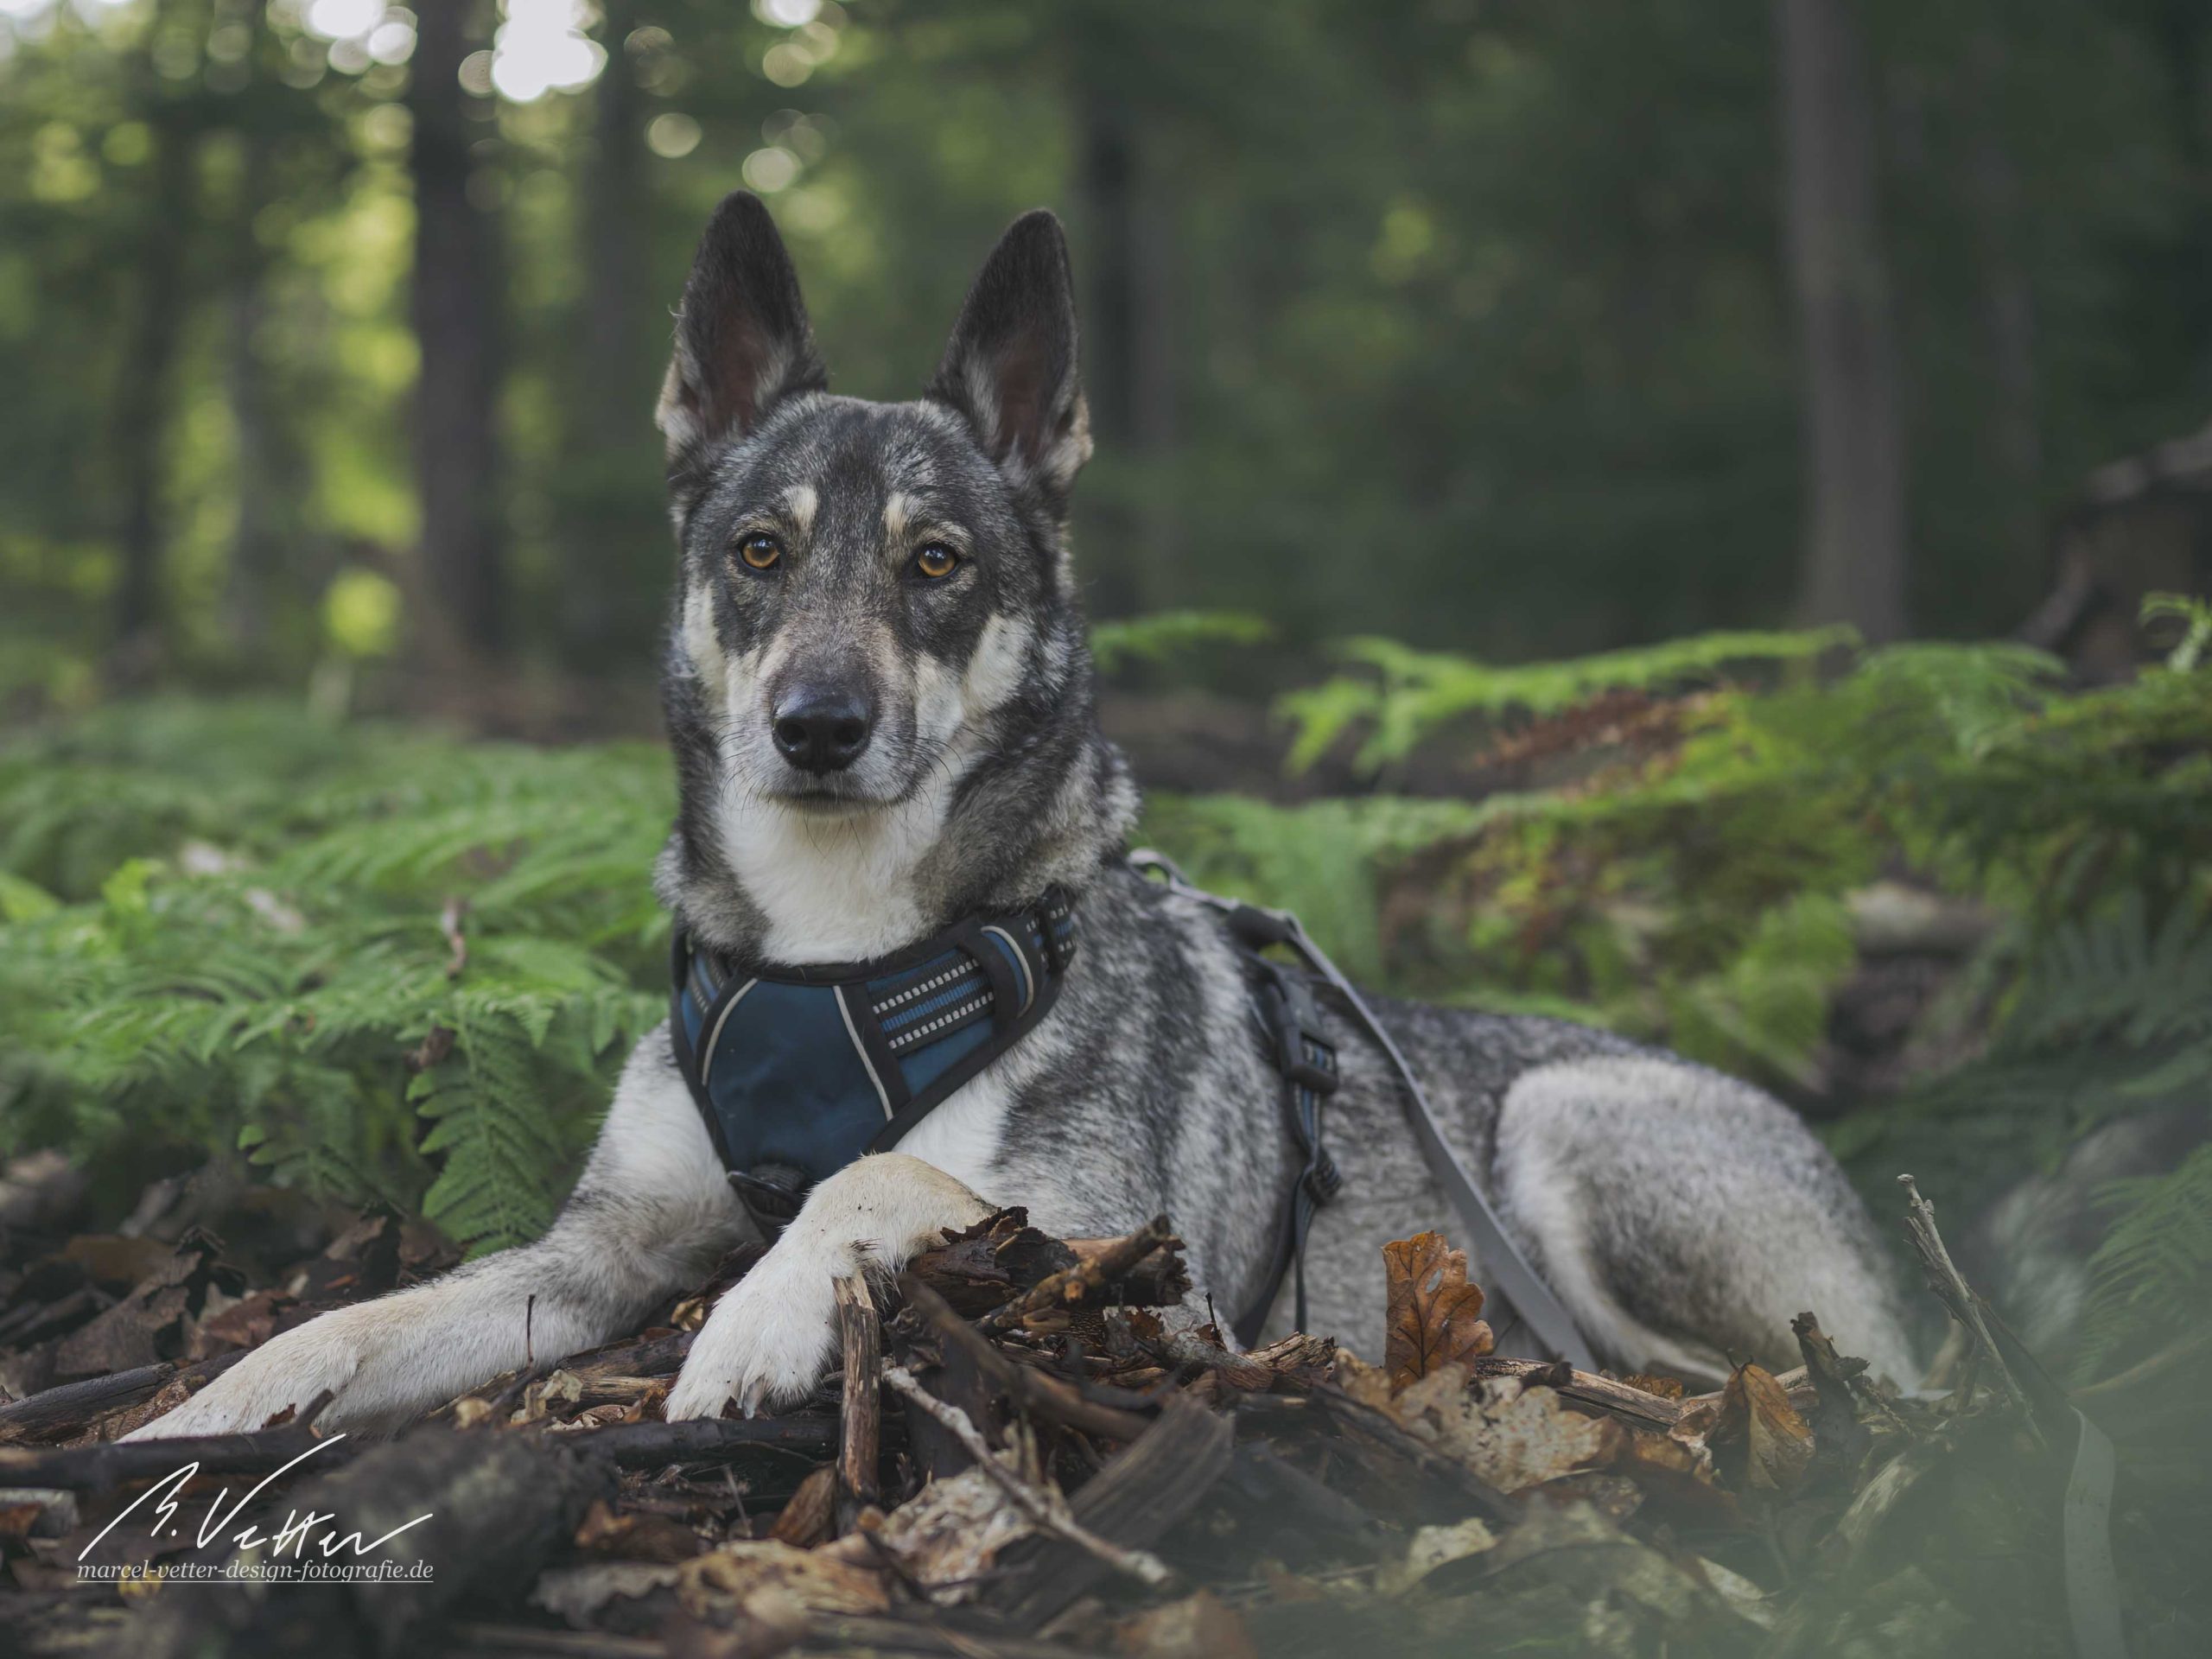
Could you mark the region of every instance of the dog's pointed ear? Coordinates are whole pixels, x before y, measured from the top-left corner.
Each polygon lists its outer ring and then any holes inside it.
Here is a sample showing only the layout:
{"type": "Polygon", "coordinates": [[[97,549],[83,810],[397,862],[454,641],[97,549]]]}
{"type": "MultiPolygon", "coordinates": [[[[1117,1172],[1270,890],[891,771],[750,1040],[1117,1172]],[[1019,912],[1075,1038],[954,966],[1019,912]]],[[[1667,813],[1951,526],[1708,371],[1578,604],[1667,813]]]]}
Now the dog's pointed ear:
{"type": "Polygon", "coordinates": [[[994,249],[965,301],[945,355],[925,395],[954,408],[967,420],[982,448],[1016,486],[1036,485],[1055,512],[1064,512],[1068,491],[1090,450],[1087,411],[1077,376],[1077,330],[1066,238],[1055,215],[1040,208],[1017,219],[994,249]]]}
{"type": "Polygon", "coordinates": [[[675,348],[657,411],[657,424],[667,441],[671,488],[679,490],[712,447],[723,440],[741,438],[755,430],[778,401],[794,393],[824,387],[828,376],[813,341],[795,269],[768,212],[758,197],[741,190],[724,198],[708,224],[684,290],[675,332],[675,348]]]}

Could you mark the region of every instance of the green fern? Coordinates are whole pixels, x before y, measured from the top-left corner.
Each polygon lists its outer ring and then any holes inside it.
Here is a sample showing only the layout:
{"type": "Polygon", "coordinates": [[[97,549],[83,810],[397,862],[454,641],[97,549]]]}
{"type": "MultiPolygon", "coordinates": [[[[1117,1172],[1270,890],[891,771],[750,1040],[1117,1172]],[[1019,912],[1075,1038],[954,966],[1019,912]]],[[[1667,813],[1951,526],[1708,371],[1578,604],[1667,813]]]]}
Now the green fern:
{"type": "Polygon", "coordinates": [[[1090,651],[1095,665],[1103,672],[1111,672],[1136,661],[1155,661],[1205,645],[1261,644],[1273,637],[1273,628],[1265,620],[1247,613],[1211,611],[1179,610],[1096,623],[1090,632],[1090,651]]]}
{"type": "Polygon", "coordinates": [[[1808,632],[1715,633],[1567,661],[1502,668],[1455,655],[1417,651],[1387,639],[1365,636],[1345,642],[1335,654],[1375,672],[1372,677],[1344,676],[1280,697],[1276,709],[1297,730],[1287,763],[1294,772],[1304,771],[1352,727],[1365,722],[1370,729],[1353,763],[1366,772],[1403,759],[1448,722],[1470,715],[1516,713],[1538,718],[1563,713],[1603,691],[1622,689],[1670,692],[1717,680],[1728,667],[1802,662],[1847,645],[1855,637],[1847,629],[1808,632]]]}
{"type": "Polygon", "coordinates": [[[102,718],[0,757],[0,819],[18,827],[10,847],[61,893],[10,871],[0,926],[0,1135],[10,1147],[65,1144],[99,1167],[150,1147],[238,1147],[274,1179],[342,1198],[418,1205],[472,1248],[512,1243],[541,1230],[601,1109],[623,1049],[660,1019],[665,925],[645,880],[673,804],[664,755],[642,746],[551,753],[321,725],[259,709],[204,710],[204,744],[184,713],[165,707],[152,715],[161,747],[125,721],[102,718]],[[466,901],[459,971],[440,916],[452,900],[466,901]],[[86,791],[85,775],[130,777],[141,787],[86,791]],[[269,779],[251,760],[257,746],[273,756],[269,779]]]}

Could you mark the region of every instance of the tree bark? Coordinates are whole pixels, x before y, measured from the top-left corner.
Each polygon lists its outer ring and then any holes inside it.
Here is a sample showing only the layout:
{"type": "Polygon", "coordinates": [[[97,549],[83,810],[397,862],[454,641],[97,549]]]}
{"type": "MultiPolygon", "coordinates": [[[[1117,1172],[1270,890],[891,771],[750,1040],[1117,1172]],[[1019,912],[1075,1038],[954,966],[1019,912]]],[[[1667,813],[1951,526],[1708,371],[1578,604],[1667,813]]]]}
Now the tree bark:
{"type": "Polygon", "coordinates": [[[267,311],[264,286],[266,262],[252,232],[253,219],[267,196],[270,140],[259,130],[245,132],[245,175],[233,242],[227,300],[225,382],[236,443],[236,518],[226,590],[226,631],[234,647],[248,658],[265,655],[285,574],[274,505],[279,489],[278,428],[256,337],[267,311]]]}
{"type": "Polygon", "coordinates": [[[1977,29],[1967,44],[1974,126],[1967,188],[1982,264],[1982,309],[1993,376],[1990,446],[2001,478],[2004,499],[1993,505],[1993,515],[2024,591],[2031,592],[2044,576],[2044,528],[2039,505],[2043,447],[2037,408],[2036,318],[2033,297],[2019,250],[2020,179],[2004,136],[2001,112],[2006,51],[2004,35],[1992,27],[1977,29]]]}
{"type": "MultiPolygon", "coordinates": [[[[186,110],[158,92],[149,121],[152,147],[145,231],[138,257],[143,283],[122,360],[116,400],[116,441],[123,505],[118,541],[120,567],[114,613],[116,672],[125,682],[142,678],[151,664],[162,620],[161,569],[165,542],[160,522],[164,436],[174,371],[188,303],[186,264],[195,206],[197,178],[195,130],[186,110]]],[[[150,86],[159,86],[149,64],[142,77],[150,86]]],[[[148,37],[162,27],[158,12],[148,37]]]]}
{"type": "Polygon", "coordinates": [[[647,255],[652,243],[647,155],[643,138],[645,105],[625,41],[641,19],[634,0],[601,0],[607,64],[594,86],[594,143],[576,230],[584,285],[578,353],[573,363],[572,423],[563,435],[568,461],[559,494],[562,579],[559,622],[569,664],[596,673],[634,660],[658,616],[657,573],[666,556],[662,537],[640,532],[638,486],[658,476],[660,442],[652,426],[653,404],[668,348],[668,296],[655,295],[647,255]]]}
{"type": "Polygon", "coordinates": [[[1905,629],[1904,460],[1899,421],[1896,335],[1879,218],[1866,66],[1852,0],[1777,0],[1777,25],[1786,175],[1787,261],[1802,356],[1804,472],[1809,509],[1799,599],[1800,615],[1808,623],[1850,623],[1872,642],[1894,639],[1905,629]]]}
{"type": "Polygon", "coordinates": [[[1158,601],[1149,574],[1171,565],[1174,516],[1152,469],[1173,448],[1178,390],[1172,313],[1174,288],[1172,236],[1147,156],[1141,115],[1128,107],[1124,89],[1096,68],[1081,91],[1082,181],[1088,220],[1083,370],[1094,436],[1123,486],[1109,505],[1106,531],[1117,556],[1091,565],[1096,603],[1107,614],[1138,609],[1158,601]]]}
{"type": "Polygon", "coordinates": [[[435,652],[449,656],[447,667],[461,667],[498,652],[506,642],[506,577],[500,501],[497,397],[500,377],[501,266],[498,221],[471,200],[472,124],[458,70],[467,54],[481,47],[485,8],[464,0],[421,8],[407,101],[413,122],[410,162],[416,217],[411,312],[421,360],[414,405],[415,467],[421,518],[420,551],[425,589],[439,614],[423,620],[435,652]]]}

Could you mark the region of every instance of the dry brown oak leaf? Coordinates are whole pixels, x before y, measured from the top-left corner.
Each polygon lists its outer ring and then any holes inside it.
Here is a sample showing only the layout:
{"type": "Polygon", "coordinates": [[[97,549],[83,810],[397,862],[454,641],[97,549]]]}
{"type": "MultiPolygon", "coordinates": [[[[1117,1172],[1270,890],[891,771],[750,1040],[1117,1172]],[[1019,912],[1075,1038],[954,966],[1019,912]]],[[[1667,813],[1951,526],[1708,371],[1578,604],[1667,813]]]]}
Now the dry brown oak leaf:
{"type": "Polygon", "coordinates": [[[1383,1245],[1387,1284],[1385,1371],[1394,1394],[1445,1364],[1465,1364],[1491,1351],[1494,1341],[1490,1327],[1479,1316],[1485,1299],[1482,1289],[1467,1280],[1467,1259],[1464,1251],[1450,1249],[1440,1234],[1425,1231],[1410,1239],[1383,1245]]]}

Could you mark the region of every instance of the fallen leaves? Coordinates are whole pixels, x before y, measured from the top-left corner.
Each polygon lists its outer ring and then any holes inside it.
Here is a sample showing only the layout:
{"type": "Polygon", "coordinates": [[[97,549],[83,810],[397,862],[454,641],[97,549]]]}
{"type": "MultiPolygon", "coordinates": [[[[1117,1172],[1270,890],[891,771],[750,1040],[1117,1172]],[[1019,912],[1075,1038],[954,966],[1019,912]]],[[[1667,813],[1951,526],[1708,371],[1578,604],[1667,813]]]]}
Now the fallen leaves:
{"type": "MultiPolygon", "coordinates": [[[[525,1536],[493,1516],[469,1552],[510,1554],[535,1606],[600,1642],[652,1637],[671,1655],[758,1659],[779,1651],[964,1653],[948,1622],[1092,1653],[1240,1659],[1291,1652],[1516,1650],[1738,1655],[1777,1643],[1810,1654],[1875,1651],[1879,1634],[1821,1600],[1829,1582],[1887,1557],[1866,1545],[1949,1483],[1928,1479],[1965,1422],[1878,1389],[1808,1315],[1796,1329],[1808,1371],[1779,1376],[1752,1363],[1694,1398],[1669,1378],[1603,1376],[1496,1355],[1465,1255],[1428,1233],[1387,1247],[1387,1347],[1380,1366],[1303,1333],[1245,1354],[1179,1312],[1187,1281],[1166,1217],[1122,1240],[1055,1241],[1004,1211],[952,1236],[875,1297],[882,1351],[900,1380],[880,1394],[834,1376],[814,1406],[767,1422],[666,1425],[659,1416],[698,1314],[760,1258],[735,1252],[705,1290],[663,1304],[643,1332],[584,1354],[547,1354],[442,1408],[396,1445],[449,1503],[464,1489],[438,1472],[449,1458],[496,1458],[518,1493],[563,1470],[600,1469],[603,1488],[563,1474],[558,1521],[525,1536]],[[841,1505],[841,1467],[858,1456],[873,1465],[875,1502],[841,1505]],[[1815,1616],[1853,1634],[1830,1642],[1815,1616]]],[[[21,1326],[53,1332],[15,1359],[50,1376],[56,1349],[152,1330],[183,1353],[257,1343],[305,1317],[318,1295],[349,1296],[408,1280],[417,1260],[394,1217],[369,1217],[318,1254],[327,1231],[269,1261],[268,1287],[245,1294],[209,1239],[178,1249],[100,1240],[16,1268],[53,1300],[21,1326]]],[[[155,1366],[129,1393],[73,1416],[35,1404],[0,1427],[36,1459],[0,1504],[0,1595],[62,1588],[77,1552],[137,1493],[130,1482],[69,1481],[78,1459],[138,1451],[101,1444],[201,1386],[216,1360],[155,1366]]],[[[1937,1630],[1957,1625],[1949,1589],[1920,1571],[1903,1593],[1937,1630]]],[[[181,1564],[185,1543],[118,1542],[102,1548],[145,1553],[157,1574],[181,1564]]]]}
{"type": "Polygon", "coordinates": [[[1552,1388],[1530,1385],[1516,1377],[1488,1379],[1471,1386],[1465,1369],[1454,1363],[1432,1372],[1399,1394],[1391,1405],[1396,1417],[1416,1438],[1457,1460],[1487,1485],[1503,1493],[1516,1493],[1541,1484],[1610,1466],[1628,1450],[1630,1433],[1617,1421],[1573,1410],[1552,1388]]]}
{"type": "Polygon", "coordinates": [[[1756,1493],[1789,1493],[1802,1483],[1815,1452],[1813,1433],[1774,1376],[1757,1364],[1747,1363],[1733,1370],[1724,1389],[1718,1420],[1707,1438],[1717,1463],[1732,1487],[1756,1493]]]}
{"type": "Polygon", "coordinates": [[[1411,1239],[1384,1244],[1387,1335],[1384,1369],[1393,1391],[1402,1389],[1446,1365],[1463,1365],[1491,1351],[1494,1339],[1489,1325],[1479,1316],[1485,1300],[1482,1289],[1469,1281],[1465,1252],[1451,1249],[1438,1233],[1423,1232],[1411,1239]]]}

